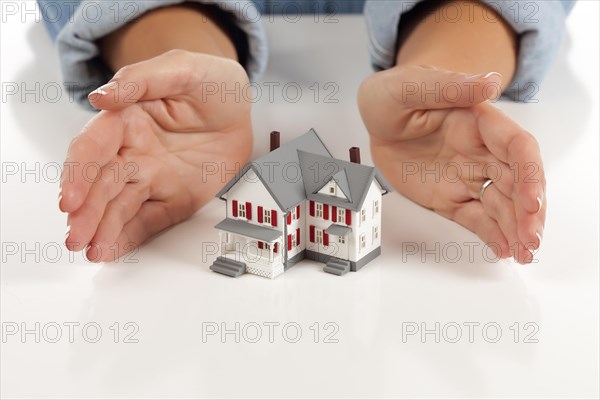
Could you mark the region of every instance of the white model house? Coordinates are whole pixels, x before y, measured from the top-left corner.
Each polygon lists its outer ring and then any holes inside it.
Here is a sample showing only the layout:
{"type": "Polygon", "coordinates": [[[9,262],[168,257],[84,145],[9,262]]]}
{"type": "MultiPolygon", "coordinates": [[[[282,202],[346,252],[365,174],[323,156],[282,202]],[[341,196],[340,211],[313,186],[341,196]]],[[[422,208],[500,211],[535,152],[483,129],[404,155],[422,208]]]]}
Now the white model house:
{"type": "Polygon", "coordinates": [[[297,262],[305,258],[325,263],[325,271],[339,275],[358,270],[380,254],[382,196],[391,191],[390,186],[375,168],[360,164],[360,155],[356,147],[350,150],[354,163],[333,158],[315,131],[311,131],[279,148],[279,132],[271,133],[271,152],[247,165],[216,196],[226,201],[226,218],[215,226],[220,232],[220,255],[211,266],[210,270],[231,276],[238,276],[246,272],[270,278],[275,278],[297,262]]]}

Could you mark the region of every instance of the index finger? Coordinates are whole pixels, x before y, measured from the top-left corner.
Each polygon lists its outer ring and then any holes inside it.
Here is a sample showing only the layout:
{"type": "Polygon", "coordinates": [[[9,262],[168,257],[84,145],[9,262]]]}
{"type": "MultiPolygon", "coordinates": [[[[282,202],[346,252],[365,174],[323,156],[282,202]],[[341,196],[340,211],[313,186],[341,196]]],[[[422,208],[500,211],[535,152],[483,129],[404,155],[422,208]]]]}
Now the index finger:
{"type": "Polygon", "coordinates": [[[105,165],[117,154],[122,144],[123,134],[123,122],[119,113],[103,111],[87,123],[78,136],[74,138],[69,147],[61,178],[61,192],[59,206],[63,212],[72,212],[78,209],[83,203],[93,183],[100,178],[100,170],[105,165]]]}

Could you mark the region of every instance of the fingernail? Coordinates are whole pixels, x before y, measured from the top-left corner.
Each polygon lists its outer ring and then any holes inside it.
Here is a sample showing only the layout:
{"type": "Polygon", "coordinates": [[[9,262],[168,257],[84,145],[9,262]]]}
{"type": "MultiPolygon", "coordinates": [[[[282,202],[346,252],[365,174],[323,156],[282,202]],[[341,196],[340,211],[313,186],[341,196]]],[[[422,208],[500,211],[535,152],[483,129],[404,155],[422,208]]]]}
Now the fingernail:
{"type": "Polygon", "coordinates": [[[537,213],[538,213],[542,210],[543,206],[543,200],[544,196],[542,192],[536,199],[537,199],[538,204],[538,208],[536,212],[537,213]]]}
{"type": "Polygon", "coordinates": [[[467,76],[468,79],[488,79],[494,76],[497,76],[501,78],[502,80],[502,76],[500,73],[496,72],[491,72],[489,73],[484,73],[468,75],[467,76]]]}
{"type": "Polygon", "coordinates": [[[98,88],[91,92],[88,96],[89,97],[96,95],[102,96],[108,94],[108,92],[114,90],[117,86],[117,82],[113,81],[106,84],[98,88]]]}
{"type": "Polygon", "coordinates": [[[536,250],[537,250],[541,247],[542,239],[542,234],[540,232],[536,232],[535,234],[537,238],[537,243],[535,249],[536,250]]]}
{"type": "Polygon", "coordinates": [[[68,242],[69,237],[71,229],[70,225],[68,225],[65,234],[65,243],[68,242]]]}
{"type": "Polygon", "coordinates": [[[469,79],[476,79],[483,78],[484,76],[484,74],[474,74],[470,75],[465,76],[469,79]]]}
{"type": "Polygon", "coordinates": [[[504,77],[498,72],[490,72],[483,77],[484,79],[488,79],[495,76],[499,77],[501,79],[504,77]]]}
{"type": "Polygon", "coordinates": [[[59,193],[58,200],[58,206],[60,211],[63,212],[64,212],[64,211],[61,206],[62,197],[62,193],[59,193]]]}

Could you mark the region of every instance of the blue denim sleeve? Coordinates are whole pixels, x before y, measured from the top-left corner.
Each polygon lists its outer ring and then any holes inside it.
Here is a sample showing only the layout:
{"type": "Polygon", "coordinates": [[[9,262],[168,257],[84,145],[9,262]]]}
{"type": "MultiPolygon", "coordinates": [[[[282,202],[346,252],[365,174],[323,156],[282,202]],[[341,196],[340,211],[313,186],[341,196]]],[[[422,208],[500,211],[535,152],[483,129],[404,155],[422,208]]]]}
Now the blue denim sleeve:
{"type": "MultiPolygon", "coordinates": [[[[513,29],[519,36],[520,42],[516,74],[509,88],[505,91],[504,96],[516,101],[527,101],[531,93],[530,88],[539,86],[545,74],[557,53],[564,35],[566,18],[575,4],[575,0],[546,1],[518,0],[513,1],[505,0],[479,0],[496,11],[513,29]]],[[[367,0],[365,8],[366,19],[369,35],[369,42],[371,61],[375,69],[380,70],[391,68],[395,63],[398,31],[402,20],[402,15],[409,11],[422,0],[367,0]]]]}
{"type": "Polygon", "coordinates": [[[152,9],[178,4],[187,1],[216,5],[233,16],[236,24],[247,36],[249,55],[245,67],[251,79],[255,80],[261,75],[266,66],[268,54],[266,35],[260,19],[260,14],[254,3],[249,0],[234,0],[230,1],[208,0],[116,0],[112,1],[102,0],[38,0],[39,8],[50,35],[55,42],[59,55],[64,84],[68,91],[73,94],[76,101],[86,107],[91,108],[87,100],[87,94],[110,79],[113,75],[99,58],[100,53],[96,41],[152,9]]]}

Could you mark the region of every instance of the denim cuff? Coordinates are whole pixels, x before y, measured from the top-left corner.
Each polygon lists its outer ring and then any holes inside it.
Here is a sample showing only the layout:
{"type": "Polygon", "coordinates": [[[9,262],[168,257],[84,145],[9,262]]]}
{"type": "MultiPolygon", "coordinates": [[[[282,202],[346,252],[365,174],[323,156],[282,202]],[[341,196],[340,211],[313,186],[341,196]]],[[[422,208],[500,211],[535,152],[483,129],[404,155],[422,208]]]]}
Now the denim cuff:
{"type": "Polygon", "coordinates": [[[263,73],[267,63],[268,53],[267,42],[265,30],[260,21],[260,14],[252,1],[246,0],[227,1],[209,0],[139,0],[117,1],[83,0],[71,15],[56,37],[56,44],[59,54],[64,83],[77,102],[91,109],[87,97],[89,92],[112,78],[112,73],[100,59],[100,51],[96,41],[116,30],[149,11],[158,8],[176,5],[187,1],[216,6],[232,15],[236,26],[247,36],[248,54],[245,67],[251,80],[256,80],[263,73]]]}
{"type": "MultiPolygon", "coordinates": [[[[519,47],[518,62],[515,77],[503,96],[516,101],[527,101],[536,93],[560,46],[564,35],[566,17],[576,2],[571,0],[547,1],[517,0],[513,1],[501,0],[479,0],[494,10],[509,24],[519,37],[519,47]]],[[[368,0],[365,7],[366,21],[369,34],[369,47],[372,64],[376,70],[389,69],[395,65],[398,34],[403,15],[411,10],[423,0],[368,0]]],[[[448,18],[456,18],[456,13],[448,13],[448,18]]],[[[490,21],[495,17],[489,12],[490,21]]]]}

